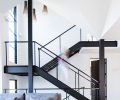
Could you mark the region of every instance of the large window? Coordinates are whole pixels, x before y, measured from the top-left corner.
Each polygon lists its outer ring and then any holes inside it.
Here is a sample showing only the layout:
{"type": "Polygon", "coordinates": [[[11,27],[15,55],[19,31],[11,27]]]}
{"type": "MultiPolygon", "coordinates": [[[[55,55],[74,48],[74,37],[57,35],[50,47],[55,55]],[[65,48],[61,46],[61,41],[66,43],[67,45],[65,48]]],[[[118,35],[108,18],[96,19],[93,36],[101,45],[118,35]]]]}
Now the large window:
{"type": "Polygon", "coordinates": [[[8,14],[9,22],[9,41],[15,41],[11,43],[9,43],[9,61],[15,63],[17,63],[17,9],[15,6],[14,8],[10,10],[8,14]]]}

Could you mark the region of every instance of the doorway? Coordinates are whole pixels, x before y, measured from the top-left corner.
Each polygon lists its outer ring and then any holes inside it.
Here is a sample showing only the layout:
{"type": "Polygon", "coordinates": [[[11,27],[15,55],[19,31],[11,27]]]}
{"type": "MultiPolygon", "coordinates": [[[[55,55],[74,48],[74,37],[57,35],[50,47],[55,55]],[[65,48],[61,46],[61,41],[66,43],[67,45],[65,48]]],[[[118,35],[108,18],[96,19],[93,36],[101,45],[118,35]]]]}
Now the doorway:
{"type": "Polygon", "coordinates": [[[9,90],[10,88],[9,93],[17,93],[17,80],[11,79],[9,81],[9,90]]]}
{"type": "MultiPolygon", "coordinates": [[[[91,77],[98,81],[99,82],[100,81],[99,78],[99,71],[100,73],[99,68],[100,70],[99,65],[99,60],[93,60],[95,61],[91,61],[91,77]]],[[[105,81],[104,79],[105,83],[105,87],[104,85],[105,89],[105,100],[107,100],[107,59],[105,59],[104,61],[105,65],[104,72],[105,81]]],[[[99,91],[97,90],[93,90],[95,91],[91,90],[91,100],[99,100],[99,91]]],[[[99,84],[95,83],[95,85],[91,84],[91,88],[99,88],[99,84]]],[[[95,82],[93,80],[90,81],[95,82]]]]}
{"type": "MultiPolygon", "coordinates": [[[[99,60],[94,60],[96,61],[91,61],[91,77],[98,81],[99,83],[99,60]]],[[[99,100],[99,94],[98,96],[99,92],[98,94],[99,91],[97,90],[93,90],[91,89],[91,100],[99,100]]],[[[96,84],[95,85],[91,83],[91,88],[95,88],[99,88],[99,84],[95,83],[93,80],[90,80],[94,83],[96,84]]]]}

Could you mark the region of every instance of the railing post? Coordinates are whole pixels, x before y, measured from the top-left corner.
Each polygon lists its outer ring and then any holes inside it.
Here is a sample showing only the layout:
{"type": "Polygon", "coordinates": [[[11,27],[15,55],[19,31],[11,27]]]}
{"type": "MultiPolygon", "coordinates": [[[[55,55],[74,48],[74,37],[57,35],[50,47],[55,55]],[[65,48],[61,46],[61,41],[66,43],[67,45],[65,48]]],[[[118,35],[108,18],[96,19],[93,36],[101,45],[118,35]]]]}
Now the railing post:
{"type": "Polygon", "coordinates": [[[68,96],[68,100],[69,100],[69,94],[68,96]]]}
{"type": "Polygon", "coordinates": [[[79,69],[78,72],[78,92],[80,92],[79,89],[80,88],[79,83],[79,69]]]}
{"type": "Polygon", "coordinates": [[[6,89],[4,89],[5,94],[6,93],[6,89]]]}
{"type": "Polygon", "coordinates": [[[56,68],[56,77],[58,80],[58,65],[56,68]]]}
{"type": "Polygon", "coordinates": [[[6,67],[7,65],[7,42],[5,42],[5,47],[6,59],[6,67]]]}
{"type": "Polygon", "coordinates": [[[76,89],[76,71],[75,73],[75,91],[76,89]]]}
{"type": "Polygon", "coordinates": [[[99,89],[97,89],[97,100],[99,100],[99,89]]]}
{"type": "Polygon", "coordinates": [[[35,49],[36,51],[35,42],[33,42],[34,44],[34,63],[36,66],[36,54],[35,49]]]}
{"type": "Polygon", "coordinates": [[[15,89],[15,93],[18,93],[17,89],[15,89]]]}
{"type": "Polygon", "coordinates": [[[36,90],[35,88],[35,92],[36,94],[36,90]]]}
{"type": "Polygon", "coordinates": [[[27,94],[27,89],[25,89],[26,91],[27,94]]]}
{"type": "Polygon", "coordinates": [[[40,48],[38,48],[38,58],[39,68],[40,66],[40,48]]]}
{"type": "Polygon", "coordinates": [[[85,87],[83,87],[83,97],[84,95],[84,91],[85,87]]]}
{"type": "Polygon", "coordinates": [[[66,91],[66,100],[67,100],[67,89],[66,91]]]}

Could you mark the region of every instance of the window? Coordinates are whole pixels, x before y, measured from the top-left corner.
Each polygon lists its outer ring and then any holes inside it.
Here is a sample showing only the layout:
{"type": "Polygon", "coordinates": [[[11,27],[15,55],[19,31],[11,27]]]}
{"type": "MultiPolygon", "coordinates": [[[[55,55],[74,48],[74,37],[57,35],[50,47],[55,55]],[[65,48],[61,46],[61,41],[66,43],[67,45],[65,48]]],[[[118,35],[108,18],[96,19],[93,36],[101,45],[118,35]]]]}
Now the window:
{"type": "Polygon", "coordinates": [[[10,80],[9,81],[9,89],[10,89],[9,93],[16,93],[17,91],[16,92],[17,88],[17,80],[12,79],[10,80]]]}
{"type": "Polygon", "coordinates": [[[14,8],[10,10],[8,14],[9,22],[9,41],[15,41],[11,43],[9,43],[9,61],[12,62],[16,63],[17,65],[17,7],[14,7],[14,8]]]}

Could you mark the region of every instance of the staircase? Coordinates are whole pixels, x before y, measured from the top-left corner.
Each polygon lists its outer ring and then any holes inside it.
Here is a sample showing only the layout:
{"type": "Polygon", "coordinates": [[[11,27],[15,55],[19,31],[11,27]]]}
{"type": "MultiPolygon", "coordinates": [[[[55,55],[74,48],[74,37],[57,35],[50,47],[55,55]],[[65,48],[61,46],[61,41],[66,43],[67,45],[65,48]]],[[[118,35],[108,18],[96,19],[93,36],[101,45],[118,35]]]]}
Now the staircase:
{"type": "MultiPolygon", "coordinates": [[[[80,94],[80,93],[66,85],[66,84],[62,82],[56,78],[50,75],[48,72],[54,68],[58,66],[58,58],[63,60],[63,61],[71,66],[70,70],[74,72],[76,74],[77,72],[78,77],[80,76],[87,80],[88,81],[92,84],[95,85],[95,84],[99,84],[98,81],[97,81],[79,69],[77,68],[73,65],[68,62],[48,49],[44,47],[38,43],[34,41],[35,44],[38,45],[46,50],[50,53],[54,55],[55,57],[56,55],[55,59],[53,56],[53,59],[49,62],[43,66],[41,67],[39,67],[35,65],[33,67],[33,75],[36,76],[40,76],[42,77],[56,86],[72,96],[78,100],[90,100],[88,99],[84,96],[80,94]],[[92,80],[89,80],[80,74],[80,72],[91,79],[92,80]],[[78,71],[76,71],[72,69],[76,69],[78,71]]],[[[28,74],[28,65],[11,65],[11,66],[6,64],[6,66],[4,68],[4,72],[10,74],[23,76],[27,76],[28,74]]],[[[99,41],[83,41],[79,42],[70,48],[69,47],[70,52],[73,52],[71,53],[70,53],[69,57],[71,57],[78,52],[79,52],[82,47],[98,47],[99,45],[99,41]]],[[[103,44],[107,47],[116,47],[117,43],[116,41],[107,41],[103,44]]],[[[45,51],[41,49],[41,51],[45,52],[47,54],[52,57],[52,56],[45,51]]],[[[79,83],[79,80],[78,81],[79,83]]],[[[79,89],[79,86],[78,87],[79,89]]]]}
{"type": "MultiPolygon", "coordinates": [[[[51,53],[57,57],[54,58],[49,62],[43,66],[41,67],[39,67],[35,65],[33,67],[33,75],[36,76],[40,76],[42,77],[56,86],[72,96],[78,100],[90,100],[88,99],[84,96],[80,94],[80,93],[66,85],[66,84],[62,82],[56,78],[50,75],[48,72],[54,68],[58,66],[58,58],[63,60],[63,61],[71,66],[70,70],[74,72],[74,73],[78,75],[78,77],[80,76],[84,78],[88,81],[90,82],[92,81],[85,78],[85,77],[80,74],[80,72],[85,75],[91,79],[95,82],[97,83],[97,81],[93,79],[85,73],[80,70],[65,60],[58,56],[54,53],[48,49],[44,47],[38,43],[34,41],[34,43],[40,46],[41,47],[42,47],[49,52],[49,54],[45,52],[47,51],[41,50],[44,52],[50,56],[51,56],[50,53],[51,53]],[[72,69],[76,69],[78,71],[76,71],[72,69]]],[[[26,65],[13,65],[15,66],[6,65],[4,68],[4,72],[10,74],[23,76],[27,76],[28,74],[28,66],[26,65]]],[[[78,88],[80,88],[79,85],[78,88]]]]}
{"type": "MultiPolygon", "coordinates": [[[[95,85],[95,84],[99,84],[99,82],[88,75],[70,63],[60,57],[61,56],[56,55],[56,54],[45,47],[46,46],[55,40],[59,38],[68,31],[75,27],[75,25],[73,26],[61,34],[57,37],[52,40],[43,46],[35,41],[33,41],[34,45],[34,50],[36,45],[38,46],[36,46],[39,52],[40,51],[41,51],[45,53],[49,56],[53,58],[53,59],[44,65],[42,66],[37,66],[36,63],[33,65],[33,75],[36,76],[40,76],[53,84],[64,91],[72,96],[78,100],[89,100],[89,99],[85,97],[86,96],[80,94],[80,93],[68,86],[67,85],[56,78],[52,76],[48,73],[50,71],[58,66],[58,59],[62,59],[62,61],[66,63],[70,66],[71,66],[70,70],[75,73],[75,77],[77,74],[78,80],[78,89],[80,88],[79,85],[79,77],[81,77],[88,81],[92,84],[95,85]],[[51,54],[55,56],[56,57],[52,57],[51,54]],[[46,50],[49,52],[48,54],[46,51],[46,50]],[[82,73],[83,75],[79,74],[82,73]],[[82,76],[85,75],[86,77],[82,76]],[[88,77],[89,79],[85,78],[88,77]],[[45,51],[43,50],[44,48],[45,50],[45,51]]],[[[4,68],[4,72],[8,74],[18,75],[23,76],[27,76],[28,74],[28,65],[7,65],[7,52],[6,53],[6,66],[4,68]]],[[[77,53],[79,53],[83,46],[84,47],[99,47],[99,41],[80,41],[68,49],[69,51],[68,58],[72,57],[73,56],[77,53]]],[[[117,46],[117,42],[115,41],[106,41],[104,44],[105,47],[115,47],[117,46]]],[[[27,43],[27,41],[18,41],[20,42],[16,41],[19,43],[27,43]]],[[[5,46],[7,47],[7,43],[10,43],[7,41],[5,46]]],[[[35,56],[35,50],[34,51],[33,53],[35,56]]],[[[35,57],[34,61],[36,59],[35,57]]],[[[41,61],[39,60],[38,60],[39,62],[41,61]]],[[[75,81],[75,83],[76,86],[76,83],[75,81]]],[[[7,51],[7,49],[5,50],[7,51]]],[[[56,70],[58,71],[58,69],[56,70]]],[[[58,72],[56,73],[58,74],[58,72]]],[[[75,79],[76,80],[76,76],[75,79]]],[[[77,88],[75,87],[77,86],[74,87],[77,88]]]]}

